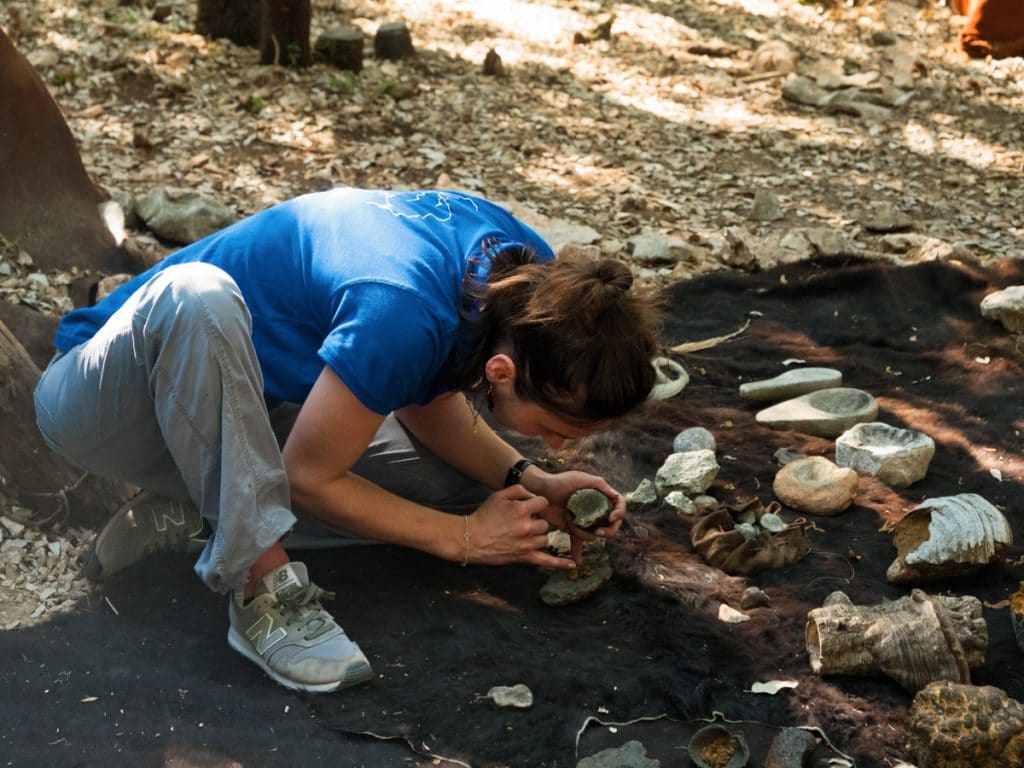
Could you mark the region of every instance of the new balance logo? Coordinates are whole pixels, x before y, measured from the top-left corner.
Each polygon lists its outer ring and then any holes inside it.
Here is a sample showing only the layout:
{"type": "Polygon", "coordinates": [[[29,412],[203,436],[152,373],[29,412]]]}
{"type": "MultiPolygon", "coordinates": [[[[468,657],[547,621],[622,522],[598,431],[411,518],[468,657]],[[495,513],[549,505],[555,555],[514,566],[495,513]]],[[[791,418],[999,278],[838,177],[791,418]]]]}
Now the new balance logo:
{"type": "Polygon", "coordinates": [[[185,510],[183,505],[179,502],[169,502],[159,510],[153,509],[154,524],[158,532],[167,532],[169,524],[178,527],[185,525],[185,510]]]}
{"type": "Polygon", "coordinates": [[[274,630],[272,617],[268,614],[262,614],[245,632],[246,636],[261,656],[268,650],[287,636],[286,629],[279,627],[274,630]]]}

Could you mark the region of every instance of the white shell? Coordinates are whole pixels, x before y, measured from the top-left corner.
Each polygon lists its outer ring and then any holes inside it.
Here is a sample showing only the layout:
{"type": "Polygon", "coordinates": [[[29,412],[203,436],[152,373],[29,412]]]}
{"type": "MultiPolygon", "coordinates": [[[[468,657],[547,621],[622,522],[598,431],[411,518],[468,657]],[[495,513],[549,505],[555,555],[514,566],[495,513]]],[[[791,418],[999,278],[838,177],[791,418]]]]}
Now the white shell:
{"type": "Polygon", "coordinates": [[[968,493],[954,496],[927,499],[911,511],[908,516],[930,512],[929,538],[902,558],[910,566],[918,563],[941,564],[950,562],[965,563],[988,563],[994,556],[998,546],[1012,544],[1012,531],[1008,522],[999,510],[978,494],[968,493]]]}
{"type": "Polygon", "coordinates": [[[647,399],[660,400],[667,399],[676,395],[685,388],[689,380],[689,375],[681,364],[667,357],[656,357],[651,361],[656,373],[656,382],[647,399]]]}

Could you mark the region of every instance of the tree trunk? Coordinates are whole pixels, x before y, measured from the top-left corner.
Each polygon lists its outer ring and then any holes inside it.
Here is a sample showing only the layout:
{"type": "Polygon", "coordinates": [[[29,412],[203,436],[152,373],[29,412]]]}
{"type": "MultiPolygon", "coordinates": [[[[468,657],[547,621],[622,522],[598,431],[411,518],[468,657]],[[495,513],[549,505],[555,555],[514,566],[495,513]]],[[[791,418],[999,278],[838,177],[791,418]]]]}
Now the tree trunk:
{"type": "Polygon", "coordinates": [[[89,525],[105,520],[127,495],[126,490],[119,484],[89,475],[71,466],[49,449],[39,433],[34,417],[33,391],[41,373],[23,347],[4,324],[0,322],[0,447],[0,480],[6,492],[17,497],[23,505],[33,510],[36,520],[44,520],[70,513],[71,522],[89,525]]]}
{"type": "Polygon", "coordinates": [[[260,39],[259,33],[261,13],[260,0],[198,0],[198,10],[195,30],[200,34],[212,38],[227,38],[239,45],[257,47],[260,39]]]}
{"type": "Polygon", "coordinates": [[[311,5],[309,0],[260,0],[261,8],[260,36],[261,64],[271,64],[294,67],[306,67],[312,63],[310,44],[311,5]]]}

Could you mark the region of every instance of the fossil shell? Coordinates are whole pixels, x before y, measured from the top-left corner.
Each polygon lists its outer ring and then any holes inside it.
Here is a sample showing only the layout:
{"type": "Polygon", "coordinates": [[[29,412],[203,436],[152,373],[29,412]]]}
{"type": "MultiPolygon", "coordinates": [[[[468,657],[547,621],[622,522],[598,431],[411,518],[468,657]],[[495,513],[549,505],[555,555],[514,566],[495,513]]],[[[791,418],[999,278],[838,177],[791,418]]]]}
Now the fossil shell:
{"type": "Polygon", "coordinates": [[[838,466],[851,468],[860,473],[876,476],[882,481],[894,487],[903,487],[911,485],[924,477],[935,452],[935,443],[929,436],[917,431],[899,428],[880,422],[870,422],[855,425],[836,439],[836,462],[838,466]]]}
{"type": "Polygon", "coordinates": [[[683,366],[676,361],[666,357],[656,357],[651,361],[656,373],[656,382],[647,399],[658,400],[667,399],[676,395],[684,389],[689,381],[689,375],[683,366]]]}
{"type": "Polygon", "coordinates": [[[893,538],[898,554],[887,571],[886,578],[891,583],[922,582],[971,572],[989,563],[1003,547],[1012,543],[1012,533],[1009,523],[999,510],[981,496],[971,493],[927,499],[912,510],[893,527],[893,538]]]}
{"type": "Polygon", "coordinates": [[[950,682],[934,682],[918,693],[913,700],[906,727],[908,748],[922,768],[1005,768],[1024,765],[1024,705],[1008,696],[1000,688],[958,684],[950,682]]]}
{"type": "Polygon", "coordinates": [[[822,607],[809,611],[805,632],[806,646],[812,670],[819,675],[838,674],[865,675],[882,673],[894,679],[910,692],[915,692],[937,679],[970,683],[970,669],[984,664],[988,642],[988,629],[982,614],[982,603],[973,596],[929,595],[916,588],[910,596],[876,605],[854,605],[844,593],[836,592],[829,596],[822,607]]]}

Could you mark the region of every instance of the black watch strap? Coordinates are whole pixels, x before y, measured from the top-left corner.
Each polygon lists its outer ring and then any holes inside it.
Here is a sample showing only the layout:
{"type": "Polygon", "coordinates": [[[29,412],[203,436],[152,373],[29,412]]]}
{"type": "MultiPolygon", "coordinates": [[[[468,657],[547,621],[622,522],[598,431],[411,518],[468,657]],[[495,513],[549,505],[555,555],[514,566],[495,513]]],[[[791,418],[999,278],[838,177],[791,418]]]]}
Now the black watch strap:
{"type": "Polygon", "coordinates": [[[508,471],[505,478],[504,488],[507,488],[520,483],[523,474],[528,467],[534,465],[533,461],[526,458],[522,458],[513,465],[508,471]]]}

